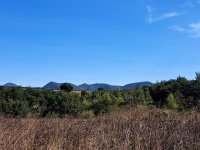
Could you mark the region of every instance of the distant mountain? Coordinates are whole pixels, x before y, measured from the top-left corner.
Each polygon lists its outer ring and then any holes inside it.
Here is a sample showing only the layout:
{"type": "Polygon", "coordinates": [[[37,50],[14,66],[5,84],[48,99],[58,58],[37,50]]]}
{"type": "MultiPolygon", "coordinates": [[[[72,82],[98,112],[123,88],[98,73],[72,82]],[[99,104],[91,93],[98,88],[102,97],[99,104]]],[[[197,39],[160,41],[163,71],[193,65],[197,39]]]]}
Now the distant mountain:
{"type": "Polygon", "coordinates": [[[151,84],[153,83],[149,82],[145,81],[147,82],[141,82],[128,84],[122,87],[122,89],[129,89],[137,87],[141,87],[153,85],[151,84]]]}
{"type": "Polygon", "coordinates": [[[19,86],[13,83],[7,83],[2,86],[7,87],[16,87],[19,86]]]}
{"type": "MultiPolygon", "coordinates": [[[[60,87],[62,83],[50,82],[47,84],[42,88],[54,90],[60,90],[60,87]]],[[[80,90],[76,88],[78,87],[77,86],[72,84],[74,89],[76,90],[80,90]]]]}
{"type": "Polygon", "coordinates": [[[98,83],[94,84],[83,84],[76,87],[80,90],[92,90],[90,91],[97,90],[99,88],[103,88],[107,90],[113,90],[117,88],[118,87],[120,88],[120,86],[108,85],[110,84],[103,84],[98,83]]]}
{"type": "MultiPolygon", "coordinates": [[[[137,87],[149,86],[153,83],[149,82],[140,82],[136,83],[133,83],[122,86],[113,85],[105,84],[98,83],[94,84],[87,84],[85,83],[77,86],[77,85],[72,84],[74,88],[74,90],[84,90],[93,91],[98,89],[99,88],[103,88],[107,90],[113,90],[117,88],[124,89],[131,89],[137,87]]],[[[51,82],[48,83],[48,84],[43,87],[43,88],[48,89],[55,90],[59,90],[60,88],[61,83],[51,82]]]]}
{"type": "Polygon", "coordinates": [[[51,82],[50,82],[43,87],[43,88],[48,89],[55,90],[59,90],[61,85],[61,83],[51,82]]]}

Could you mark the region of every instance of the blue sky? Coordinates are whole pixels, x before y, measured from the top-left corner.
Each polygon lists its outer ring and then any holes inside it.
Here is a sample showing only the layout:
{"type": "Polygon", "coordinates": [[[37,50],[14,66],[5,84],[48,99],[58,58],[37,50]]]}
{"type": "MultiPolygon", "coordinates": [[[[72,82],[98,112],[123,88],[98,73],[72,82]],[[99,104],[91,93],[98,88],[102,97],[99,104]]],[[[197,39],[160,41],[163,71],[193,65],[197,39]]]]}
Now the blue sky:
{"type": "Polygon", "coordinates": [[[12,82],[25,86],[41,86],[50,81],[63,82],[71,82],[76,84],[87,83],[105,83],[121,85],[133,82],[144,81],[149,81],[153,82],[175,78],[180,75],[193,80],[196,71],[200,71],[200,0],[172,0],[174,1],[147,0],[63,0],[0,0],[0,7],[0,84],[12,82]]]}

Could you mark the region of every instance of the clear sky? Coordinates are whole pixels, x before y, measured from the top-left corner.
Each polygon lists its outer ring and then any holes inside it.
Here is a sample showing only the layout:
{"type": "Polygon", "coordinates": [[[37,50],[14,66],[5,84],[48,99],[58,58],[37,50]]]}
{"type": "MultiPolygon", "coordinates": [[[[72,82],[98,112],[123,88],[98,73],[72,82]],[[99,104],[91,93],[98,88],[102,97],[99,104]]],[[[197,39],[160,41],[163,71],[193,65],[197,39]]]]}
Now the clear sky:
{"type": "Polygon", "coordinates": [[[26,86],[41,86],[50,81],[63,82],[69,82],[77,84],[86,83],[106,83],[119,85],[123,85],[129,83],[143,81],[149,81],[153,82],[175,78],[180,75],[193,80],[195,72],[200,70],[200,0],[114,0],[0,0],[0,84],[11,82],[26,86]]]}

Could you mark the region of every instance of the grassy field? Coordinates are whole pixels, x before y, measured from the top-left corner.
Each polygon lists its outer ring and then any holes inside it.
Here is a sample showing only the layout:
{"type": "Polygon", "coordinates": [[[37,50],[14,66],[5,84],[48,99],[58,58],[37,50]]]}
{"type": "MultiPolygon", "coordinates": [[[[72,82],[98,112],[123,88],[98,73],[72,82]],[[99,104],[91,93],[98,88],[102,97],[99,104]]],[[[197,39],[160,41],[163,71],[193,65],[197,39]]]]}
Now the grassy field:
{"type": "Polygon", "coordinates": [[[48,119],[12,119],[0,118],[1,132],[0,130],[1,138],[1,149],[10,150],[39,150],[53,149],[66,150],[100,150],[104,149],[123,150],[129,149],[138,150],[144,150],[149,149],[162,150],[200,150],[200,114],[196,112],[179,113],[165,110],[160,110],[153,108],[136,107],[138,108],[127,108],[115,113],[103,116],[85,119],[78,118],[78,119],[68,117],[61,119],[56,118],[48,119]]]}

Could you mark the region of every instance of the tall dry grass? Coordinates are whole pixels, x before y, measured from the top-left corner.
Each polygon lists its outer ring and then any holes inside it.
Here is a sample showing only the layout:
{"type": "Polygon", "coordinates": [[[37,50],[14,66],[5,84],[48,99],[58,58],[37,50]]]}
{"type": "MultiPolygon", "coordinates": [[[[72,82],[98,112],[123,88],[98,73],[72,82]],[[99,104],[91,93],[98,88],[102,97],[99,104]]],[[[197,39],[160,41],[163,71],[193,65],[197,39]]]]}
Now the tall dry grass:
{"type": "Polygon", "coordinates": [[[49,149],[56,150],[105,150],[124,150],[128,149],[139,150],[174,150],[200,150],[200,114],[195,112],[181,113],[169,112],[157,109],[143,108],[137,108],[128,108],[114,114],[94,118],[84,119],[78,119],[68,118],[60,119],[56,118],[52,119],[10,119],[2,118],[0,119],[2,140],[1,143],[2,149],[9,150],[45,150],[49,149]]]}

